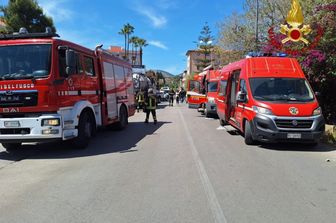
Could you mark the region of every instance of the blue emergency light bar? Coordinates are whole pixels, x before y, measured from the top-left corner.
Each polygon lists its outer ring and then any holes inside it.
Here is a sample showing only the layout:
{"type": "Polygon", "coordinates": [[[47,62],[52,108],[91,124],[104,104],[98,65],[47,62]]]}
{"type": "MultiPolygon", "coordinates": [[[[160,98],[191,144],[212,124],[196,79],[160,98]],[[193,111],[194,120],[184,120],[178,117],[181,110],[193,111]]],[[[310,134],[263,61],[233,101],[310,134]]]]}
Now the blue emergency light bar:
{"type": "Polygon", "coordinates": [[[249,52],[246,56],[246,58],[257,57],[286,57],[289,56],[285,53],[279,52],[281,53],[274,53],[258,52],[249,52]]]}

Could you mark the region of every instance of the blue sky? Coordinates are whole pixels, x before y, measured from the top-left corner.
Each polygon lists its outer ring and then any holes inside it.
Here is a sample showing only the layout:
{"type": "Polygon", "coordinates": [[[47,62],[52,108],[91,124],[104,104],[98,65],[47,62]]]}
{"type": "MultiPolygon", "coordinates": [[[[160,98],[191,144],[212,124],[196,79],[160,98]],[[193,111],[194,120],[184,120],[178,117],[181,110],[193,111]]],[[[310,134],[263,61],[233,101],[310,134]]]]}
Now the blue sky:
{"type": "MultiPolygon", "coordinates": [[[[105,48],[114,45],[124,46],[124,38],[118,33],[124,24],[129,23],[135,27],[135,35],[145,39],[150,43],[144,50],[144,63],[147,68],[164,70],[176,75],[186,69],[186,58],[185,54],[187,50],[196,48],[194,41],[197,40],[202,27],[207,21],[215,37],[217,33],[217,24],[227,15],[234,11],[241,11],[243,7],[243,0],[164,0],[65,0],[38,0],[45,13],[53,18],[56,28],[62,39],[66,39],[80,44],[93,49],[98,43],[103,43],[105,48]]],[[[6,5],[8,1],[1,0],[1,5],[6,5]]]]}

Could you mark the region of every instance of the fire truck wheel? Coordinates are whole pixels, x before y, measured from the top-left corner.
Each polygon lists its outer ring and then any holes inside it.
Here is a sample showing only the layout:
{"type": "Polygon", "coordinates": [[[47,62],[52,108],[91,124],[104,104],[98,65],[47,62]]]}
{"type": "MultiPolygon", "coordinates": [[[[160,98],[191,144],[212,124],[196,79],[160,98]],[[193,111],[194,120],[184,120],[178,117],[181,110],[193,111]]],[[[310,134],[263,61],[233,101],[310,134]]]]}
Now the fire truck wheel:
{"type": "Polygon", "coordinates": [[[127,111],[125,107],[126,106],[121,106],[119,113],[120,113],[119,116],[119,123],[118,121],[116,128],[117,126],[117,130],[121,130],[125,129],[128,123],[128,116],[127,111]]]}
{"type": "Polygon", "coordinates": [[[2,143],[2,145],[6,150],[8,153],[13,152],[14,152],[20,148],[21,148],[21,145],[23,144],[19,143],[2,143]]]}
{"type": "Polygon", "coordinates": [[[91,136],[92,138],[93,123],[93,119],[92,121],[90,114],[87,112],[83,112],[85,113],[82,113],[79,119],[78,130],[78,135],[72,142],[75,147],[81,149],[85,148],[88,146],[91,136]]]}
{"type": "Polygon", "coordinates": [[[255,140],[253,139],[251,126],[250,122],[246,120],[245,123],[245,128],[244,132],[245,144],[249,145],[253,145],[255,144],[255,140]]]}

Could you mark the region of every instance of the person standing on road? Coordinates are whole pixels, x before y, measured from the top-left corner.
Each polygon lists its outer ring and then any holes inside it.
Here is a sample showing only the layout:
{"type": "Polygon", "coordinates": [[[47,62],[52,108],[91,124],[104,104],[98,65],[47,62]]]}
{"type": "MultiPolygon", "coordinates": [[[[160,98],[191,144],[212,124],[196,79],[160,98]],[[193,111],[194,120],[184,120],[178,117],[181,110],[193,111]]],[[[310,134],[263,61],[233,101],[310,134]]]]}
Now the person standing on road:
{"type": "Polygon", "coordinates": [[[149,88],[151,89],[148,89],[148,94],[145,99],[146,112],[146,116],[145,123],[148,123],[150,114],[151,112],[153,117],[154,123],[155,124],[157,124],[156,109],[156,97],[153,92],[153,89],[149,88]]]}
{"type": "Polygon", "coordinates": [[[181,87],[180,96],[180,102],[183,103],[185,99],[186,95],[186,91],[182,88],[181,87]]]}
{"type": "Polygon", "coordinates": [[[139,112],[139,109],[143,109],[144,105],[144,101],[145,97],[144,92],[140,89],[141,90],[137,93],[136,97],[137,107],[137,112],[139,112]]]}
{"type": "Polygon", "coordinates": [[[172,88],[169,92],[169,106],[173,106],[174,99],[175,93],[175,92],[172,88]]]}

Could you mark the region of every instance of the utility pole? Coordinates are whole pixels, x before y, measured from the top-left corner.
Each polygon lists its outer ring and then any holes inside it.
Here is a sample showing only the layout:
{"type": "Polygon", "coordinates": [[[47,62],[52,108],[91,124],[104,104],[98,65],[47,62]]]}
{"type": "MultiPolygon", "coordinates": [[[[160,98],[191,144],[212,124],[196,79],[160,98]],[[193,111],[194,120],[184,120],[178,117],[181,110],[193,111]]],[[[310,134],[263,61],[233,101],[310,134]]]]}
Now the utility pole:
{"type": "Polygon", "coordinates": [[[258,28],[259,30],[259,0],[256,0],[256,29],[255,44],[256,52],[260,51],[259,50],[259,35],[258,30],[259,32],[258,28]]]}

